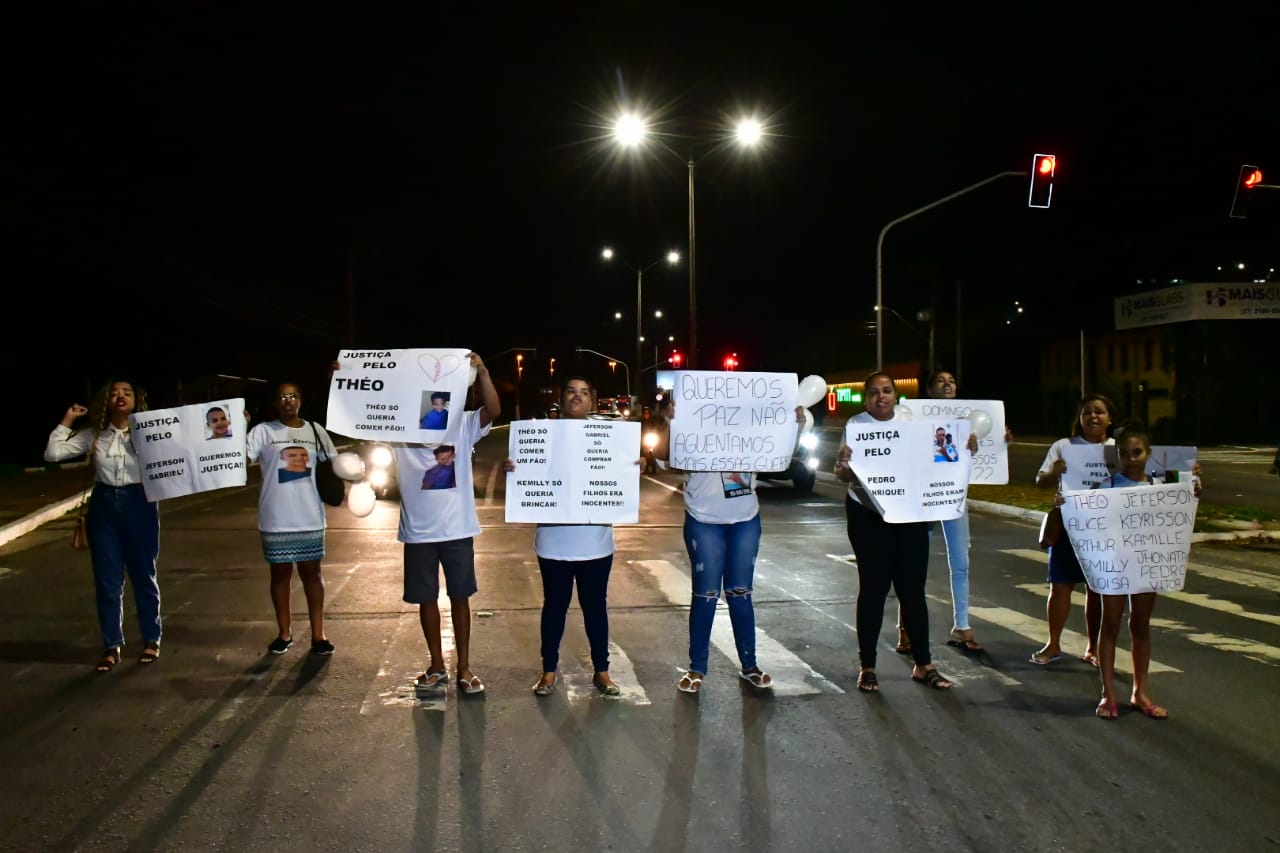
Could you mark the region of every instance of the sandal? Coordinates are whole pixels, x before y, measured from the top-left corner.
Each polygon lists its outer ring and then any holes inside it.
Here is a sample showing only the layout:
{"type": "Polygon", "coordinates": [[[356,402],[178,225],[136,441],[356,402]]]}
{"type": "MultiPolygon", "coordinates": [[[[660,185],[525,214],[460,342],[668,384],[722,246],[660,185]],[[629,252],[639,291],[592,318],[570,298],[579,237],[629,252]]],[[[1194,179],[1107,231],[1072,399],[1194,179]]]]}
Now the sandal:
{"type": "Polygon", "coordinates": [[[151,664],[159,660],[160,654],[160,647],[158,642],[149,642],[145,644],[143,651],[138,659],[138,664],[151,664]]]}
{"type": "Polygon", "coordinates": [[[703,681],[703,675],[689,671],[685,673],[679,680],[677,684],[677,689],[681,692],[692,694],[696,694],[700,692],[701,685],[703,681]]]}
{"type": "Polygon", "coordinates": [[[95,668],[97,672],[107,672],[113,669],[122,659],[122,650],[120,646],[105,648],[103,657],[100,659],[95,668]]]}
{"type": "Polygon", "coordinates": [[[739,677],[748,683],[754,688],[760,690],[772,690],[773,684],[771,676],[758,667],[754,667],[753,669],[740,672],[739,677]]]}
{"type": "Polygon", "coordinates": [[[910,639],[900,626],[898,629],[898,641],[895,647],[895,652],[906,655],[911,653],[911,646],[910,639]]]}
{"type": "Polygon", "coordinates": [[[472,674],[471,678],[465,678],[459,675],[457,679],[457,686],[465,694],[478,694],[484,692],[485,688],[484,684],[478,676],[472,674]]]}
{"type": "Polygon", "coordinates": [[[416,685],[421,688],[431,689],[446,686],[448,679],[448,672],[447,671],[424,671],[416,680],[416,685]]]}
{"type": "Polygon", "coordinates": [[[985,651],[984,647],[975,641],[973,637],[973,633],[971,629],[962,630],[953,628],[950,633],[951,639],[946,643],[950,646],[961,649],[963,652],[977,654],[985,651]]]}
{"type": "Polygon", "coordinates": [[[857,680],[857,687],[859,691],[871,693],[874,692],[879,692],[879,686],[876,674],[873,670],[864,670],[859,673],[857,680]]]}
{"type": "Polygon", "coordinates": [[[1100,664],[1096,654],[1090,653],[1085,653],[1081,658],[1081,660],[1089,664],[1095,668],[1099,668],[1100,664]]]}
{"type": "Polygon", "coordinates": [[[1105,698],[1102,698],[1095,709],[1095,716],[1101,719],[1108,720],[1116,720],[1119,715],[1117,704],[1113,702],[1107,702],[1105,698]]]}
{"type": "Polygon", "coordinates": [[[1130,707],[1140,712],[1149,718],[1157,720],[1166,720],[1169,716],[1168,711],[1163,707],[1153,703],[1145,705],[1140,705],[1135,702],[1130,702],[1130,707]]]}
{"type": "Polygon", "coordinates": [[[544,673],[532,688],[532,692],[537,696],[542,697],[551,695],[554,691],[556,686],[556,677],[554,673],[544,673]],[[550,680],[546,677],[550,674],[550,680]]]}
{"type": "Polygon", "coordinates": [[[930,668],[920,676],[913,674],[912,679],[923,684],[929,688],[941,690],[949,689],[954,685],[939,673],[936,668],[930,668]]]}
{"type": "MultiPolygon", "coordinates": [[[[621,688],[611,680],[606,681],[601,678],[599,673],[592,677],[592,683],[601,694],[611,697],[618,697],[621,693],[621,688]]],[[[607,677],[608,673],[602,673],[607,677]]]]}

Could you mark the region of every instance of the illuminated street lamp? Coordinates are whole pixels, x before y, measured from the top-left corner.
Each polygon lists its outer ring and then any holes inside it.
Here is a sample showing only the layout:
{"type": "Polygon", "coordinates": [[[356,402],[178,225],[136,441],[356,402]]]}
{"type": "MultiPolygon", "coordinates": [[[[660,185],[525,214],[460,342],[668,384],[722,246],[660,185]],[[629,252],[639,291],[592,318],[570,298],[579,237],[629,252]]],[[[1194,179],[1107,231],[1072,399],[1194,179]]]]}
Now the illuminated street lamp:
{"type": "MultiPolygon", "coordinates": [[[[643,336],[642,329],[642,285],[644,272],[650,269],[664,260],[669,264],[673,266],[679,262],[680,254],[674,250],[669,251],[664,258],[658,259],[643,267],[634,267],[624,259],[618,257],[612,248],[607,247],[602,250],[602,258],[607,261],[612,261],[616,258],[636,274],[636,336],[635,347],[638,376],[641,364],[643,336]]],[[[614,315],[620,318],[620,312],[614,315]]]]}
{"type": "MultiPolygon", "coordinates": [[[[681,155],[650,130],[649,120],[632,112],[620,114],[614,121],[612,135],[618,144],[626,148],[638,148],[653,137],[661,146],[686,163],[688,176],[689,328],[688,351],[688,368],[696,369],[698,356],[697,337],[695,176],[696,161],[691,150],[687,158],[681,155]]],[[[741,117],[734,125],[731,132],[725,133],[711,153],[730,140],[743,148],[753,148],[759,146],[767,132],[765,125],[756,117],[741,117]]]]}

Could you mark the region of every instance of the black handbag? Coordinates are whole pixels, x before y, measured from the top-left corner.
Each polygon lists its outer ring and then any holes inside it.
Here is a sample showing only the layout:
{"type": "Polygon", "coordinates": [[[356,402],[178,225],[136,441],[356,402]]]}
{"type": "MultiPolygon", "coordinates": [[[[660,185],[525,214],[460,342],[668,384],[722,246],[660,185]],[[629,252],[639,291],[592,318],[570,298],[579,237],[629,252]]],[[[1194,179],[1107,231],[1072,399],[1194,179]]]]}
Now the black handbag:
{"type": "Polygon", "coordinates": [[[315,484],[319,495],[322,501],[331,506],[339,506],[345,501],[345,482],[333,471],[332,462],[324,451],[318,435],[314,422],[311,422],[317,453],[315,484]]]}
{"type": "Polygon", "coordinates": [[[1045,514],[1039,533],[1039,544],[1042,549],[1048,549],[1060,541],[1064,533],[1064,522],[1060,507],[1055,506],[1045,514]]]}

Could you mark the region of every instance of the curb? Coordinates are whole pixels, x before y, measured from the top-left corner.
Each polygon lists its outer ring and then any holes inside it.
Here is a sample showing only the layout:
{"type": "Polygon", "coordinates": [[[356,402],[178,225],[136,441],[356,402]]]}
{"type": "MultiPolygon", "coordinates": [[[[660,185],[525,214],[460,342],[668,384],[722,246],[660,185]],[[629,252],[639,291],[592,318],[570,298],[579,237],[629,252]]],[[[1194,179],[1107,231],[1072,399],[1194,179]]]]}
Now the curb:
{"type": "Polygon", "coordinates": [[[47,522],[57,519],[76,507],[83,500],[87,497],[92,489],[86,489],[70,497],[49,505],[44,508],[3,526],[0,530],[0,545],[6,544],[33,531],[47,522]]]}

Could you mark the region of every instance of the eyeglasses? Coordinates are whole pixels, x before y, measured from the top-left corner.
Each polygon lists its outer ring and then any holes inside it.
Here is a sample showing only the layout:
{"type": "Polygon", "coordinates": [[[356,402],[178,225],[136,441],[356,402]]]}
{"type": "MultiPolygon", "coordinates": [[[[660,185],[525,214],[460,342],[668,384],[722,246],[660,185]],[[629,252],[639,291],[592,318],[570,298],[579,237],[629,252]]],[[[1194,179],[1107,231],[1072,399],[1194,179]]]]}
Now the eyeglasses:
{"type": "Polygon", "coordinates": [[[282,402],[299,399],[299,395],[295,393],[288,393],[279,395],[278,399],[282,402]]]}

